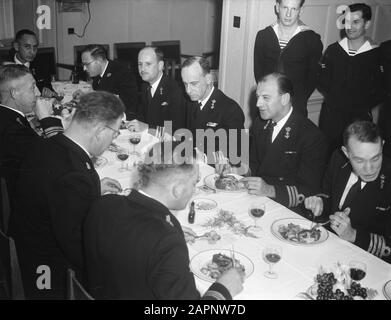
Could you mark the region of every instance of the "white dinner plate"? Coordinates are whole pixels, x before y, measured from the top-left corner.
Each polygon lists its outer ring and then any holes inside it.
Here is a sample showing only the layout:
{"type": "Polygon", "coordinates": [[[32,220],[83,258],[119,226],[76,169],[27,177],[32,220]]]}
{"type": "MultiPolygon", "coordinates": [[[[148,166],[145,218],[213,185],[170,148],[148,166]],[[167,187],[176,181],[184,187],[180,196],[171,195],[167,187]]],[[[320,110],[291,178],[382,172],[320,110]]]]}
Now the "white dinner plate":
{"type": "MultiPolygon", "coordinates": [[[[241,192],[246,191],[248,190],[244,187],[237,190],[226,190],[220,189],[215,186],[215,183],[216,179],[220,176],[217,174],[210,174],[204,178],[204,184],[208,187],[217,191],[226,192],[241,192]]],[[[243,177],[239,175],[233,174],[227,174],[230,176],[234,176],[236,179],[241,180],[243,177]]]]}
{"type": "Polygon", "coordinates": [[[271,231],[273,235],[282,241],[295,245],[304,246],[316,245],[322,243],[328,239],[328,232],[325,228],[321,227],[316,228],[322,232],[319,239],[315,241],[306,243],[307,242],[300,242],[289,240],[284,238],[278,230],[280,226],[285,225],[283,226],[288,226],[289,222],[293,224],[298,225],[303,229],[310,229],[314,223],[306,219],[296,218],[287,218],[283,219],[275,220],[271,226],[271,231]]]}
{"type": "MultiPolygon", "coordinates": [[[[210,249],[212,250],[207,250],[200,252],[192,257],[190,264],[190,268],[193,274],[199,278],[206,281],[211,282],[215,282],[215,279],[214,279],[203,273],[202,273],[201,269],[207,266],[207,264],[211,262],[214,254],[218,254],[220,253],[225,255],[231,258],[231,250],[225,249],[210,249]]],[[[235,260],[239,260],[239,263],[244,266],[246,278],[248,278],[254,271],[254,265],[252,261],[246,256],[240,252],[234,251],[235,260]]]]}
{"type": "Polygon", "coordinates": [[[386,282],[383,288],[383,293],[387,300],[391,300],[391,280],[390,280],[386,282]]]}
{"type": "Polygon", "coordinates": [[[197,198],[193,199],[195,205],[194,206],[195,210],[198,211],[204,211],[209,212],[217,208],[217,202],[211,199],[203,198],[197,198]]]}

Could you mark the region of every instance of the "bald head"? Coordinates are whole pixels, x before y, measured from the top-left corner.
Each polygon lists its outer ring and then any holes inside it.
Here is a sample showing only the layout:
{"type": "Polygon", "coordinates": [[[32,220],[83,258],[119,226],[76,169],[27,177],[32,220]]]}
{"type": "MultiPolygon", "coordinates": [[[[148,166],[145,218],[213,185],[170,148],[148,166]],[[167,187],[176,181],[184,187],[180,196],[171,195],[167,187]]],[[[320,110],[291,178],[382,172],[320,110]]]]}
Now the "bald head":
{"type": "Polygon", "coordinates": [[[163,54],[158,48],[154,47],[145,47],[139,52],[138,59],[138,68],[140,75],[143,80],[147,82],[151,85],[155,83],[159,79],[163,72],[164,63],[163,58],[163,54]]]}

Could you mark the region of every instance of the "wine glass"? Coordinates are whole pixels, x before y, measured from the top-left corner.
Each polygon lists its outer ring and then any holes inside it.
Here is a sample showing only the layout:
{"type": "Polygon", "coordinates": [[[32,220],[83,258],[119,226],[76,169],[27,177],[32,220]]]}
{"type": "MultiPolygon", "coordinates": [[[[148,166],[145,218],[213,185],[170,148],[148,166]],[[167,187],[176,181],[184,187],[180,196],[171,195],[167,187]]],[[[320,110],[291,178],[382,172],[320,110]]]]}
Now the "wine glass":
{"type": "Polygon", "coordinates": [[[349,267],[349,274],[351,279],[357,282],[361,281],[366,275],[367,268],[365,263],[359,261],[353,260],[354,261],[350,261],[348,265],[349,267]]]}
{"type": "Polygon", "coordinates": [[[129,140],[133,147],[133,152],[132,150],[131,154],[139,155],[140,154],[136,151],[135,150],[136,145],[140,143],[141,139],[141,134],[138,132],[132,131],[130,136],[129,140]]]}
{"type": "Polygon", "coordinates": [[[274,271],[273,270],[273,265],[277,263],[281,260],[282,254],[282,249],[280,246],[276,245],[272,244],[274,245],[268,245],[263,251],[263,258],[265,262],[269,264],[269,270],[267,270],[264,274],[264,276],[269,278],[274,279],[278,278],[278,274],[274,271]]]}
{"type": "Polygon", "coordinates": [[[117,159],[121,161],[121,168],[119,170],[120,172],[127,171],[127,167],[126,169],[125,164],[126,161],[129,157],[129,150],[125,149],[121,149],[116,153],[117,159]]]}
{"type": "Polygon", "coordinates": [[[254,220],[254,224],[253,228],[260,230],[262,229],[261,227],[257,226],[257,220],[261,218],[264,215],[265,211],[265,204],[262,202],[261,202],[255,201],[257,202],[253,202],[250,204],[248,212],[249,212],[249,216],[254,220]]]}

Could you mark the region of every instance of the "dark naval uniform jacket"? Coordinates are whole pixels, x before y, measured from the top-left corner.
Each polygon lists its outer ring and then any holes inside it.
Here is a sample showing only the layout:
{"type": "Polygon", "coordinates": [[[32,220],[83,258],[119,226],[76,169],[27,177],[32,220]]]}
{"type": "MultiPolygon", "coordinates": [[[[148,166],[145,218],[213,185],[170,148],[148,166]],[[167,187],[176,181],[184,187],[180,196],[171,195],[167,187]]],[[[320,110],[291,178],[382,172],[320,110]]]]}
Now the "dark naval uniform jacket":
{"type": "Polygon", "coordinates": [[[181,128],[185,128],[186,124],[186,102],[185,93],[183,89],[176,80],[169,78],[164,73],[150,102],[148,97],[149,93],[149,84],[145,82],[142,84],[141,89],[140,103],[138,111],[138,119],[149,124],[149,127],[164,126],[164,121],[172,121],[172,133],[181,128]]]}
{"type": "MultiPolygon", "coordinates": [[[[388,158],[383,157],[383,161],[380,173],[376,180],[367,183],[361,190],[351,203],[349,216],[352,226],[357,232],[354,244],[376,256],[385,260],[391,263],[391,257],[390,255],[391,247],[391,162],[388,158]]],[[[323,215],[327,216],[341,210],[339,208],[339,204],[352,170],[350,163],[340,150],[336,150],[332,156],[324,180],[324,191],[330,198],[325,200],[325,207],[323,215]]]]}
{"type": "Polygon", "coordinates": [[[17,198],[17,204],[10,220],[10,231],[16,243],[25,291],[28,297],[40,299],[40,298],[63,299],[66,295],[66,272],[68,267],[72,268],[78,274],[78,279],[82,280],[83,261],[82,234],[82,224],[91,204],[99,197],[101,193],[99,177],[88,154],[78,145],[63,134],[60,134],[50,139],[42,141],[32,146],[22,166],[22,172],[19,183],[17,198]],[[36,281],[38,276],[36,272],[39,265],[45,265],[49,267],[51,272],[51,290],[37,290],[36,281]]]}
{"type": "Polygon", "coordinates": [[[319,129],[309,120],[294,110],[272,144],[268,143],[266,138],[267,136],[269,122],[260,119],[256,119],[250,131],[250,165],[251,175],[260,177],[275,187],[276,195],[276,201],[288,207],[295,207],[302,203],[305,197],[315,194],[321,191],[322,180],[327,160],[326,158],[327,146],[326,139],[319,129]]]}
{"type": "MultiPolygon", "coordinates": [[[[16,188],[16,185],[19,175],[20,166],[28,148],[33,142],[42,139],[31,126],[26,117],[15,111],[0,104],[0,163],[1,175],[4,176],[7,184],[9,194],[12,201],[16,188]]],[[[43,137],[46,138],[52,137],[58,133],[63,131],[61,120],[53,117],[49,117],[41,119],[40,124],[43,131],[43,137]]]]}
{"type": "MultiPolygon", "coordinates": [[[[239,155],[241,143],[241,129],[244,129],[244,114],[242,109],[235,101],[224,94],[221,90],[214,88],[215,89],[201,111],[197,103],[198,102],[189,102],[187,110],[187,128],[190,129],[193,135],[193,144],[198,147],[201,151],[206,153],[206,141],[204,141],[204,148],[201,148],[201,141],[196,141],[196,129],[201,129],[205,130],[210,129],[214,132],[220,129],[222,129],[226,131],[228,137],[236,140],[236,153],[239,155]],[[236,134],[229,137],[229,129],[236,129],[236,134]]],[[[215,140],[215,149],[214,151],[221,150],[217,137],[215,140]]]]}
{"type": "Polygon", "coordinates": [[[131,120],[136,117],[138,101],[138,91],[137,84],[135,76],[131,70],[125,65],[117,61],[108,60],[108,64],[103,77],[98,76],[93,78],[92,86],[94,90],[98,90],[107,91],[113,94],[118,95],[124,104],[126,109],[127,120],[131,120]]]}
{"type": "MultiPolygon", "coordinates": [[[[182,229],[178,221],[163,204],[133,189],[129,196],[109,195],[103,197],[92,206],[84,225],[84,240],[89,290],[93,297],[100,299],[140,299],[149,300],[162,299],[169,300],[186,299],[190,300],[199,299],[200,295],[195,286],[194,276],[189,267],[189,254],[182,229]]],[[[232,299],[231,295],[223,285],[214,283],[202,298],[206,299],[232,299]]]]}

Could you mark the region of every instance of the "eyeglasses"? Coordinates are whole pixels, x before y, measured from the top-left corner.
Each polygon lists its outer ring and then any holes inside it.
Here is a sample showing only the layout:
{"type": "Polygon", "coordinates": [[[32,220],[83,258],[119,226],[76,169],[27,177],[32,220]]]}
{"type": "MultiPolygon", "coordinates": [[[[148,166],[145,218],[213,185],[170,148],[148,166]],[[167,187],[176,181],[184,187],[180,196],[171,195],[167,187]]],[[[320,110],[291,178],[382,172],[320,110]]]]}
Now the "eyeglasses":
{"type": "Polygon", "coordinates": [[[86,67],[96,61],[97,60],[93,60],[87,63],[83,63],[82,61],[82,66],[85,67],[86,67]]]}
{"type": "Polygon", "coordinates": [[[119,136],[121,132],[118,130],[116,130],[112,128],[111,127],[106,125],[105,127],[111,129],[113,132],[114,130],[114,139],[118,137],[119,136]]]}

